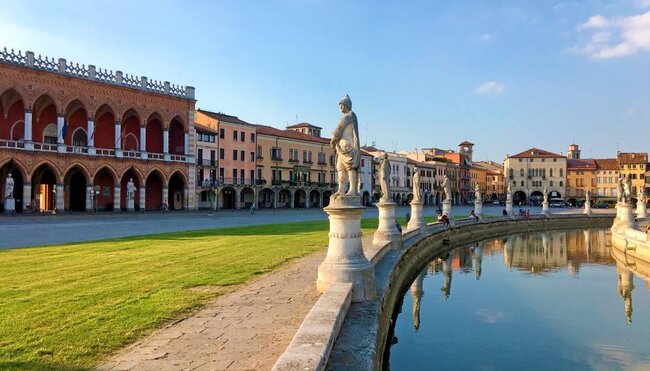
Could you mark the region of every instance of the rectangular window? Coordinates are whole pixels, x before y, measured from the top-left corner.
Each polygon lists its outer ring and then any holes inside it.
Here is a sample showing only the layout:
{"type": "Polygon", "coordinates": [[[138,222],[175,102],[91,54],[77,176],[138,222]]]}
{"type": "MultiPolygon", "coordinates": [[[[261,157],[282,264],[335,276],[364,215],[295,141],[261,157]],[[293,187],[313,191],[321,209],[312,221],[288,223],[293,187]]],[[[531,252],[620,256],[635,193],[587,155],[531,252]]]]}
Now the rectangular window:
{"type": "Polygon", "coordinates": [[[254,152],[250,152],[250,162],[255,162],[255,154],[254,152]]]}
{"type": "Polygon", "coordinates": [[[199,148],[197,151],[197,158],[200,165],[203,159],[203,149],[199,148]]]}
{"type": "Polygon", "coordinates": [[[220,148],[219,151],[219,159],[224,160],[225,158],[225,152],[224,148],[220,148]]]}
{"type": "Polygon", "coordinates": [[[237,169],[232,169],[232,178],[233,176],[232,182],[233,184],[237,184],[237,176],[238,174],[237,169]]]}
{"type": "Polygon", "coordinates": [[[245,184],[245,169],[240,169],[240,178],[241,184],[245,184]]]}
{"type": "Polygon", "coordinates": [[[240,151],[240,159],[241,161],[245,161],[245,151],[241,150],[243,151],[240,151]]]}
{"type": "Polygon", "coordinates": [[[272,147],[271,150],[271,156],[272,160],[277,161],[282,161],[281,148],[277,147],[272,147]]]}
{"type": "Polygon", "coordinates": [[[257,179],[258,181],[262,179],[262,169],[257,169],[257,179]]]}
{"type": "Polygon", "coordinates": [[[220,183],[221,181],[223,184],[224,178],[224,174],[225,172],[223,167],[219,168],[220,183]]]}
{"type": "Polygon", "coordinates": [[[238,132],[239,131],[235,130],[233,132],[233,140],[236,141],[238,140],[238,132]]]}
{"type": "Polygon", "coordinates": [[[224,139],[225,137],[225,130],[224,128],[220,128],[219,135],[220,135],[220,139],[224,139]]]}
{"type": "Polygon", "coordinates": [[[255,133],[251,133],[250,136],[250,141],[251,143],[255,143],[255,133]]]}
{"type": "Polygon", "coordinates": [[[233,150],[233,160],[237,160],[238,158],[238,152],[237,150],[233,150]]]}
{"type": "Polygon", "coordinates": [[[241,142],[245,142],[245,132],[242,131],[240,134],[240,138],[241,142]]]}
{"type": "Polygon", "coordinates": [[[257,157],[261,159],[262,157],[263,150],[261,145],[258,145],[257,150],[257,157]]]}
{"type": "Polygon", "coordinates": [[[216,165],[215,156],[216,155],[215,150],[211,150],[210,153],[211,166],[215,166],[216,165]]]}

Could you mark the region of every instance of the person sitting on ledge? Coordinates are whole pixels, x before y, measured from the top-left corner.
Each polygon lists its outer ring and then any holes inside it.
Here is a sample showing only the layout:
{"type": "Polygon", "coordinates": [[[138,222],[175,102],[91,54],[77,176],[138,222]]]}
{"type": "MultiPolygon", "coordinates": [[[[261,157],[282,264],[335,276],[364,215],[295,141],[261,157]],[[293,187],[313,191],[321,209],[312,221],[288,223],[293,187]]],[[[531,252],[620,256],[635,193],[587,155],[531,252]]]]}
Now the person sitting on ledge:
{"type": "Polygon", "coordinates": [[[442,221],[443,225],[449,226],[450,224],[449,218],[447,214],[444,214],[442,217],[442,221]]]}
{"type": "Polygon", "coordinates": [[[469,217],[475,219],[477,222],[479,219],[477,215],[476,215],[474,210],[471,210],[470,215],[469,213],[469,217]]]}
{"type": "Polygon", "coordinates": [[[507,216],[508,214],[506,210],[507,209],[503,209],[502,214],[503,216],[507,216]]]}

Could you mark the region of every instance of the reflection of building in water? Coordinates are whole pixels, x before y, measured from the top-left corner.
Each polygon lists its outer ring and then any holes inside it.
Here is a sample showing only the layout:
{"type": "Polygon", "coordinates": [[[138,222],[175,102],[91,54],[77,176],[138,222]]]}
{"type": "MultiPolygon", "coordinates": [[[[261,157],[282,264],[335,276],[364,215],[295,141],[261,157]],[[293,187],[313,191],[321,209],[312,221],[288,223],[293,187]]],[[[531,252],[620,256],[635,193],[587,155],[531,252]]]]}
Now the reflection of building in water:
{"type": "Polygon", "coordinates": [[[483,245],[484,245],[482,242],[475,245],[477,246],[474,249],[474,264],[475,276],[477,280],[480,279],[482,269],[482,265],[483,245]]]}
{"type": "Polygon", "coordinates": [[[573,274],[578,275],[581,264],[591,264],[596,263],[600,265],[613,265],[614,261],[611,256],[610,249],[608,245],[609,237],[609,231],[603,230],[588,230],[567,232],[566,237],[567,244],[568,270],[573,274]]]}
{"type": "Polygon", "coordinates": [[[422,270],[411,285],[410,290],[412,296],[413,304],[412,312],[414,329],[417,331],[420,326],[420,312],[421,300],[424,293],[423,290],[423,282],[426,275],[426,270],[422,270]]]}
{"type": "Polygon", "coordinates": [[[462,248],[454,249],[451,253],[451,265],[453,270],[459,270],[463,273],[468,273],[472,271],[472,264],[471,247],[464,247],[462,248]]]}
{"type": "Polygon", "coordinates": [[[566,250],[566,232],[542,232],[544,233],[524,234],[513,236],[509,236],[506,240],[504,248],[504,262],[508,268],[514,267],[520,270],[535,273],[541,273],[557,269],[566,266],[567,261],[566,250]]]}
{"type": "Polygon", "coordinates": [[[627,320],[631,323],[633,310],[632,305],[632,292],[635,288],[633,275],[636,275],[640,278],[645,281],[648,291],[650,291],[650,263],[625,253],[624,248],[614,246],[611,250],[611,257],[616,261],[619,294],[624,302],[624,309],[627,320]]]}

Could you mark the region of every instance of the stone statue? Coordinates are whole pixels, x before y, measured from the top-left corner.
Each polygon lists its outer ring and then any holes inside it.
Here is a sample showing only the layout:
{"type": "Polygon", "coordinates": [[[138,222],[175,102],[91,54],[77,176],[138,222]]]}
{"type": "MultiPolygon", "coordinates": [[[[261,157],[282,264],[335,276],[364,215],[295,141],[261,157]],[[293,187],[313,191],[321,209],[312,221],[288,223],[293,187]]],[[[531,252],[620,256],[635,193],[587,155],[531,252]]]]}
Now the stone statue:
{"type": "Polygon", "coordinates": [[[476,182],[475,185],[475,202],[481,203],[482,202],[482,198],[480,188],[480,186],[478,182],[476,182]]]}
{"type": "Polygon", "coordinates": [[[4,198],[7,199],[13,198],[14,185],[14,181],[11,173],[9,173],[5,181],[5,187],[4,198]]]}
{"type": "Polygon", "coordinates": [[[451,201],[451,197],[450,182],[449,178],[445,175],[443,182],[443,190],[445,197],[445,201],[449,200],[450,201],[451,201]]]}
{"type": "Polygon", "coordinates": [[[390,202],[390,190],[389,186],[390,184],[391,168],[390,163],[388,160],[388,155],[384,153],[380,158],[379,175],[380,186],[382,194],[380,202],[390,202]]]}
{"type": "Polygon", "coordinates": [[[358,131],[358,122],[355,113],[351,110],[352,104],[348,94],[339,101],[339,107],[343,114],[337,126],[332,135],[330,146],[335,149],[337,156],[336,168],[338,173],[338,180],[339,186],[338,191],[332,196],[339,197],[343,195],[349,183],[349,188],[345,195],[350,196],[357,196],[358,192],[356,187],[358,176],[358,172],[360,165],[360,145],[358,131]]]}
{"type": "Polygon", "coordinates": [[[585,203],[589,205],[591,205],[591,193],[589,189],[586,191],[585,198],[585,203]]]}
{"type": "Polygon", "coordinates": [[[647,201],[647,200],[643,187],[638,187],[637,192],[637,204],[645,205],[647,201]]]}
{"type": "Polygon", "coordinates": [[[617,187],[617,201],[620,203],[624,203],[625,196],[625,192],[624,187],[625,180],[623,175],[621,175],[618,180],[617,187]]]}
{"type": "Polygon", "coordinates": [[[414,166],[413,173],[413,202],[420,202],[421,200],[420,179],[420,172],[418,168],[414,166]]]}
{"type": "Polygon", "coordinates": [[[132,178],[130,178],[127,184],[127,196],[128,200],[134,200],[134,196],[136,189],[132,178]]]}
{"type": "Polygon", "coordinates": [[[508,183],[507,187],[506,200],[507,203],[512,203],[512,187],[511,183],[508,183]]]}
{"type": "Polygon", "coordinates": [[[632,184],[630,175],[628,174],[625,178],[624,184],[623,189],[624,187],[624,195],[625,201],[623,202],[630,202],[632,194],[632,184]]]}
{"type": "Polygon", "coordinates": [[[548,189],[546,185],[543,190],[543,201],[544,203],[548,203],[548,192],[549,194],[548,189]]]}

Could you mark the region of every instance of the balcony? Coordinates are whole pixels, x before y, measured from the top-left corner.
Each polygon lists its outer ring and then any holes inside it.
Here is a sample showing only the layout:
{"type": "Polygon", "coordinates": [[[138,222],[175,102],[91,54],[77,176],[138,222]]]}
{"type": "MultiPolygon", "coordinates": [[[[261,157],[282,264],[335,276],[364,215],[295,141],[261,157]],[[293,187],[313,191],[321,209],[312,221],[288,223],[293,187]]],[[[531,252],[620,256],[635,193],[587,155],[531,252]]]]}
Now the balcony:
{"type": "Polygon", "coordinates": [[[318,162],[317,164],[321,166],[323,166],[327,165],[327,162],[325,161],[318,161],[318,162]]]}
{"type": "Polygon", "coordinates": [[[297,159],[293,159],[291,158],[287,161],[290,163],[299,163],[299,160],[297,159]]]}
{"type": "Polygon", "coordinates": [[[276,156],[272,156],[272,161],[277,162],[281,162],[284,160],[280,157],[276,156]]]}
{"type": "Polygon", "coordinates": [[[100,148],[81,146],[73,146],[62,144],[40,143],[41,142],[25,143],[24,141],[0,140],[0,149],[11,149],[29,151],[69,154],[73,154],[94,157],[109,157],[167,161],[178,162],[187,162],[192,156],[179,155],[175,154],[153,153],[149,153],[137,151],[100,148]]]}
{"type": "Polygon", "coordinates": [[[197,159],[196,163],[198,166],[205,167],[216,167],[216,160],[206,159],[197,159]]]}
{"type": "Polygon", "coordinates": [[[308,161],[303,160],[303,164],[308,164],[310,165],[314,163],[310,160],[306,160],[308,161]]]}

